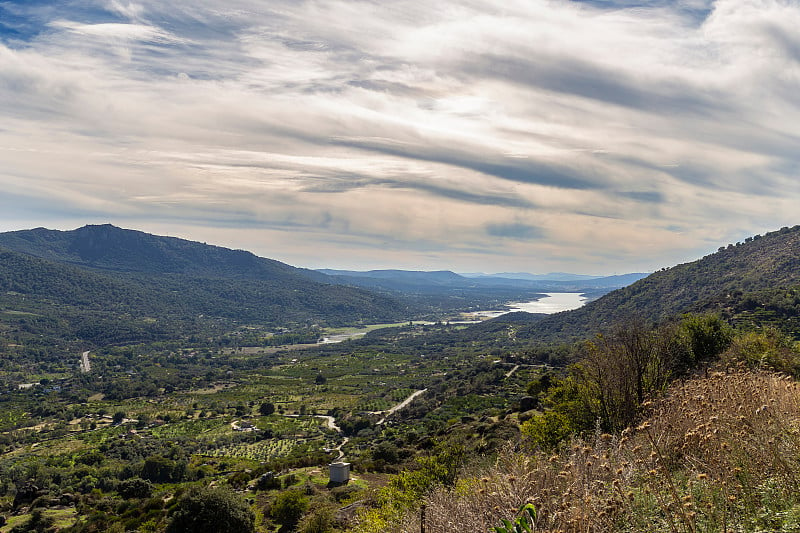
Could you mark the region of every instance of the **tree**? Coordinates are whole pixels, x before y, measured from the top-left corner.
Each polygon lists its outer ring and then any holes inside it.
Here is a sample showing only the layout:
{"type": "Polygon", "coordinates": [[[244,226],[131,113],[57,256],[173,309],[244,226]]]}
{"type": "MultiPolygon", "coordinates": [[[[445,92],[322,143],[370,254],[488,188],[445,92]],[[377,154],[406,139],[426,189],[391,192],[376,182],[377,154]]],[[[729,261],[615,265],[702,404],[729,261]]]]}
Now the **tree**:
{"type": "Polygon", "coordinates": [[[175,462],[167,458],[160,456],[151,456],[146,458],[141,471],[141,477],[147,480],[157,483],[163,483],[177,480],[176,471],[178,470],[175,462]]]}
{"type": "Polygon", "coordinates": [[[372,457],[374,461],[384,461],[382,462],[393,464],[398,462],[398,456],[399,450],[395,445],[387,441],[381,441],[372,451],[372,457]]]}
{"type": "Polygon", "coordinates": [[[135,498],[143,498],[150,497],[154,486],[149,482],[141,478],[135,477],[123,481],[118,484],[117,491],[120,496],[126,499],[135,498]]]}
{"type": "Polygon", "coordinates": [[[275,407],[273,403],[269,402],[265,402],[260,405],[259,411],[262,416],[268,416],[274,413],[275,411],[275,407]]]}
{"type": "Polygon", "coordinates": [[[609,335],[598,335],[594,342],[587,343],[583,361],[571,368],[589,397],[586,403],[589,410],[596,409],[605,430],[620,430],[634,422],[639,414],[641,405],[649,395],[664,388],[675,375],[676,362],[686,359],[687,348],[675,331],[675,326],[667,324],[658,329],[648,329],[641,321],[634,319],[627,323],[617,325],[609,335]]]}
{"type": "Polygon", "coordinates": [[[229,490],[217,488],[194,489],[182,497],[177,506],[166,529],[166,533],[222,532],[231,533],[251,533],[255,531],[255,516],[253,512],[244,500],[229,490]]]}
{"type": "Polygon", "coordinates": [[[278,495],[274,504],[272,505],[270,513],[272,518],[278,523],[282,525],[289,530],[294,529],[308,507],[308,500],[299,490],[287,490],[278,495]]]}
{"type": "Polygon", "coordinates": [[[733,334],[731,327],[716,314],[706,314],[704,315],[686,315],[680,324],[680,333],[685,336],[691,351],[691,360],[687,363],[690,365],[709,360],[717,356],[732,344],[733,334]]]}

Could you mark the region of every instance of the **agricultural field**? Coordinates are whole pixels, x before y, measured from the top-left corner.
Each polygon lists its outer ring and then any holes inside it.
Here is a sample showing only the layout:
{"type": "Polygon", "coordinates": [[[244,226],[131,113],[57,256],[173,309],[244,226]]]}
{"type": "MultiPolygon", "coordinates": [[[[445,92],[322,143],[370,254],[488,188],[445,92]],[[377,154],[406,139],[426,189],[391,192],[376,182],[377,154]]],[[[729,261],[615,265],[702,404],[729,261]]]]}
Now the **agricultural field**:
{"type": "MultiPolygon", "coordinates": [[[[475,364],[489,365],[490,356],[477,358],[471,353],[397,349],[396,335],[421,335],[419,327],[402,324],[387,330],[386,325],[324,331],[325,336],[372,332],[367,338],[310,348],[279,349],[274,346],[203,347],[176,341],[98,349],[90,353],[91,372],[80,373],[77,363],[80,353],[69,353],[71,373],[39,373],[15,378],[31,385],[22,388],[10,386],[0,396],[0,515],[9,519],[1,532],[35,519],[32,513],[40,507],[46,512],[35,516],[50,523],[111,524],[109,505],[135,529],[159,531],[165,524],[171,498],[192,486],[219,485],[254,493],[253,506],[264,531],[272,531],[268,509],[276,495],[296,487],[338,504],[385,484],[386,476],[430,446],[424,442],[438,432],[443,439],[459,407],[491,407],[501,412],[513,399],[481,399],[485,391],[473,394],[467,405],[447,405],[448,387],[472,381],[475,364]],[[344,488],[328,487],[327,464],[340,458],[353,464],[355,481],[344,488]],[[116,499],[140,479],[154,498],[137,514],[116,499]],[[397,413],[389,411],[414,394],[414,401],[397,413]],[[63,502],[48,495],[70,494],[63,502]]],[[[524,379],[512,388],[522,394],[524,379]]],[[[495,378],[500,379],[506,370],[498,368],[495,378]]]]}

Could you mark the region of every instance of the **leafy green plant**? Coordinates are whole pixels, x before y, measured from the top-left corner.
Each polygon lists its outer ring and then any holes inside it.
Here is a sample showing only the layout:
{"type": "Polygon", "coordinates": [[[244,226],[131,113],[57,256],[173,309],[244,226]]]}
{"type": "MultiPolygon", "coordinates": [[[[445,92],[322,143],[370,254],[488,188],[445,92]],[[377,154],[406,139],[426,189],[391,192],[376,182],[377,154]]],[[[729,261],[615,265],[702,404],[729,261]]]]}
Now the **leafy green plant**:
{"type": "Polygon", "coordinates": [[[504,526],[497,526],[493,527],[493,533],[521,533],[526,532],[531,533],[534,529],[537,516],[536,508],[532,503],[528,503],[521,506],[517,512],[516,517],[513,522],[508,519],[500,519],[504,526]]]}

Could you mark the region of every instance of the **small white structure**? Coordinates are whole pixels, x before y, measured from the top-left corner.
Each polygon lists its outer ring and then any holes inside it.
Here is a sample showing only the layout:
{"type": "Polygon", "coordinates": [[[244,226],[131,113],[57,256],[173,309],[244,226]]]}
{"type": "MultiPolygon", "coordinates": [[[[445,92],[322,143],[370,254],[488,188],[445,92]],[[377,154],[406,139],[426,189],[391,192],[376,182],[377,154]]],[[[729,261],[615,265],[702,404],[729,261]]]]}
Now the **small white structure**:
{"type": "Polygon", "coordinates": [[[342,462],[337,462],[329,464],[329,471],[330,481],[333,483],[347,483],[350,478],[350,463],[342,462]]]}

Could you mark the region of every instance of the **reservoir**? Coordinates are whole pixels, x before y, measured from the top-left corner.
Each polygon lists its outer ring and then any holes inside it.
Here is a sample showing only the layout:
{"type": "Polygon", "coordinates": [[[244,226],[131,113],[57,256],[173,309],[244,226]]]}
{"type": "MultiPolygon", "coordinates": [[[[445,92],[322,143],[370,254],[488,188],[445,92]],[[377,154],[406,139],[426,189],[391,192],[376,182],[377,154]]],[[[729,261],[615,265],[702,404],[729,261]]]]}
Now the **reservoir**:
{"type": "MultiPolygon", "coordinates": [[[[477,311],[468,313],[469,319],[461,321],[447,321],[452,324],[473,324],[489,318],[494,318],[508,313],[522,311],[530,313],[539,313],[550,314],[579,308],[589,300],[580,293],[573,293],[551,292],[535,301],[507,303],[508,309],[504,310],[493,310],[477,311]]],[[[323,338],[318,344],[328,344],[339,343],[347,340],[364,336],[367,332],[380,326],[372,326],[361,331],[357,331],[330,335],[323,338]]],[[[434,322],[414,321],[415,324],[434,324],[434,322]]],[[[397,326],[402,324],[384,324],[385,327],[397,326]]]]}
{"type": "Polygon", "coordinates": [[[513,303],[508,304],[509,309],[504,311],[480,311],[473,314],[478,316],[492,318],[508,313],[522,311],[530,313],[542,313],[549,314],[576,309],[584,305],[587,300],[581,293],[564,293],[554,292],[545,294],[543,298],[534,301],[513,303]]]}

